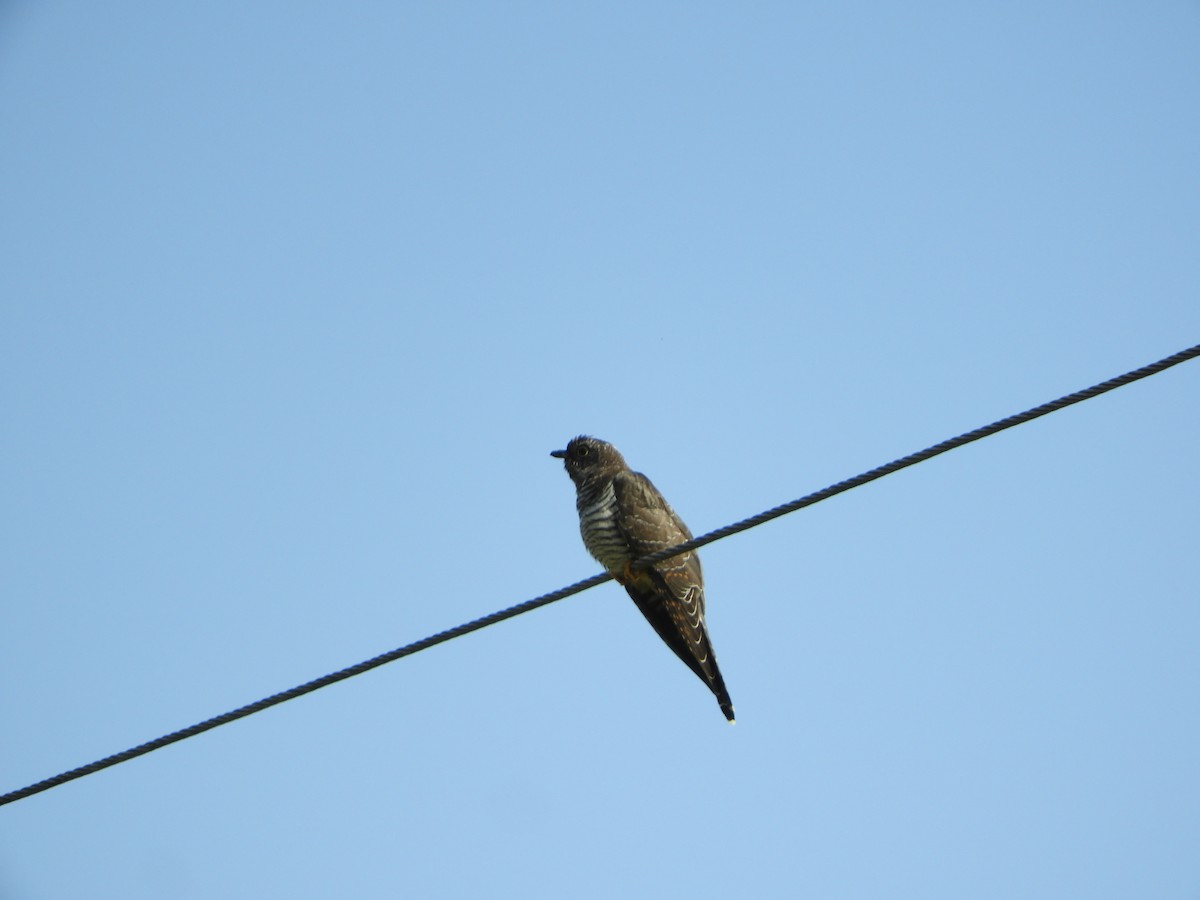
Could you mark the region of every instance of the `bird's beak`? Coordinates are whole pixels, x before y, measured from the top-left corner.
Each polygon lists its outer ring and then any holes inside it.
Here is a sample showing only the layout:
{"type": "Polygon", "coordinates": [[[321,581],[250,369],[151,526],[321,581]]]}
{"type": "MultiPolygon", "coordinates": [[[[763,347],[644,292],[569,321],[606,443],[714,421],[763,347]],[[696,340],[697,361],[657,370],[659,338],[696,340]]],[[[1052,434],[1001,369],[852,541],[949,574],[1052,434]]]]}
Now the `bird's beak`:
{"type": "Polygon", "coordinates": [[[549,454],[553,457],[561,459],[565,459],[567,452],[566,450],[557,450],[552,452],[549,454]]]}

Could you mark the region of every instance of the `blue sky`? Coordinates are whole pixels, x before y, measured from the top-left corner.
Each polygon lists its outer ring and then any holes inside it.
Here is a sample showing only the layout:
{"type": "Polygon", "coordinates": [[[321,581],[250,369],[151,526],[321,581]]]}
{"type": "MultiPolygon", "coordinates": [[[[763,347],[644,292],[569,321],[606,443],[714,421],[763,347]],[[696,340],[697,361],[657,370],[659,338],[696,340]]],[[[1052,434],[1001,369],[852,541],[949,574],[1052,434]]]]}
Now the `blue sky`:
{"type": "MultiPolygon", "coordinates": [[[[185,4],[10,2],[0,6],[0,325],[0,584],[6,613],[0,635],[0,791],[11,790],[596,572],[577,535],[572,486],[549,452],[582,431],[613,441],[699,533],[1200,342],[1199,8],[1195,3],[185,4]]],[[[710,631],[739,716],[735,727],[611,584],[162,751],[0,809],[0,899],[196,897],[1195,897],[1200,890],[1200,605],[1195,582],[1199,364],[1192,363],[704,549],[710,631]]]]}

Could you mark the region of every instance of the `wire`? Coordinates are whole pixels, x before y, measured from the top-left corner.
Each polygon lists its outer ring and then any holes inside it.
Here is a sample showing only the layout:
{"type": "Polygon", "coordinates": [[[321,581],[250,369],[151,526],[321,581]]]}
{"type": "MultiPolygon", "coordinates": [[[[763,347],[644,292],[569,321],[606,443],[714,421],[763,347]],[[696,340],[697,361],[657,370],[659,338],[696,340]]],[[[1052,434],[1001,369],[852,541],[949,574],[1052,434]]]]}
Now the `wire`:
{"type": "MultiPolygon", "coordinates": [[[[174,732],[0,796],[2,806],[143,755],[363,673],[412,654],[547,605],[609,581],[613,577],[603,573],[417,641],[174,732]]],[[[644,557],[632,565],[638,569],[741,532],[934,457],[938,455],[1158,373],[1200,355],[1200,343],[1148,365],[934,445],[792,501],[705,534],[687,542],[644,557]]]]}
{"type": "Polygon", "coordinates": [[[1087,388],[962,434],[797,499],[695,538],[683,544],[650,554],[632,564],[633,569],[643,569],[660,561],[741,532],[816,503],[962,446],[1041,417],[1158,373],[1178,364],[1200,356],[1200,344],[1155,362],[1087,388]]]}
{"type": "Polygon", "coordinates": [[[612,575],[599,574],[500,611],[479,618],[313,680],[128,749],[0,796],[0,806],[116,765],[296,698],[436,645],[530,611],[611,580],[612,575]]]}

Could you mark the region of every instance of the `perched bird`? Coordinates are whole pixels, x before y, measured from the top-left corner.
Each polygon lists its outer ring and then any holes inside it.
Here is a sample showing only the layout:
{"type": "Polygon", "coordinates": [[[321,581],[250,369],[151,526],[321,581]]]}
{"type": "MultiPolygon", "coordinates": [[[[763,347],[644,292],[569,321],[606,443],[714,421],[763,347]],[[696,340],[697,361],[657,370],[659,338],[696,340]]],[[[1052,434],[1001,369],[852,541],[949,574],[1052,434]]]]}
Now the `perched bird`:
{"type": "Polygon", "coordinates": [[[624,588],[664,642],[711,689],[728,721],[734,722],[734,709],[715,658],[705,624],[703,583],[700,562],[695,552],[687,552],[635,571],[630,564],[642,557],[692,539],[692,534],[648,478],[631,470],[613,445],[585,435],[572,439],[565,450],[552,451],[551,456],[561,459],[576,488],[580,530],[586,548],[624,588]]]}

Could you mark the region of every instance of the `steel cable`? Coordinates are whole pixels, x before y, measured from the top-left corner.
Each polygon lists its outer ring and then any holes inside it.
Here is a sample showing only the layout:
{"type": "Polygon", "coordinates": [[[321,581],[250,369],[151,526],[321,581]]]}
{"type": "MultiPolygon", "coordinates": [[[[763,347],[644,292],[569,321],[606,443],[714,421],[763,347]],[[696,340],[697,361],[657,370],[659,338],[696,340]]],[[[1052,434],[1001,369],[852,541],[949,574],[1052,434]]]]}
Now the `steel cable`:
{"type": "MultiPolygon", "coordinates": [[[[581,581],[433,635],[222,714],[0,796],[0,806],[19,800],[143,755],[363,673],[393,661],[541,607],[612,580],[609,574],[597,574],[581,581]]],[[[734,535],[962,446],[1150,376],[1200,355],[1200,344],[1098,384],[962,434],[797,499],[638,560],[632,567],[645,568],[653,563],[734,535]]]]}

